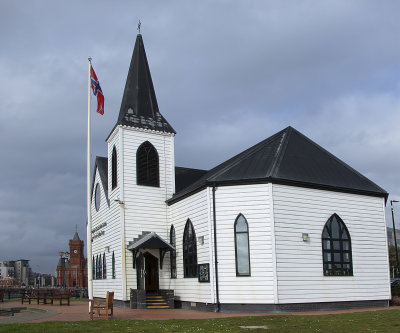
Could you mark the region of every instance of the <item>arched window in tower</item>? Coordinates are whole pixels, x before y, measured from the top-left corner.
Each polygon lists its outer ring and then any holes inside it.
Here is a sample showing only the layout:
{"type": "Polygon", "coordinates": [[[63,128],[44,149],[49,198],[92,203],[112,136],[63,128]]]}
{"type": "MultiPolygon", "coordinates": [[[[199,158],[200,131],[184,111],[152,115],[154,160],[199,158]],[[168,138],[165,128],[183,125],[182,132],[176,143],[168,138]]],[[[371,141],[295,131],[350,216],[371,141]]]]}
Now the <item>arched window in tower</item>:
{"type": "Polygon", "coordinates": [[[197,249],[196,236],[194,228],[190,219],[188,219],[185,226],[183,238],[183,254],[184,278],[190,278],[197,277],[197,249]]]}
{"type": "Polygon", "coordinates": [[[111,165],[112,185],[112,189],[115,189],[117,186],[117,156],[116,147],[114,146],[113,148],[111,161],[111,165]]]}
{"type": "Polygon", "coordinates": [[[328,220],[325,225],[322,235],[323,269],[325,276],[353,276],[352,260],[351,241],[350,235],[345,224],[337,214],[333,214],[328,220]]]}
{"type": "Polygon", "coordinates": [[[103,279],[106,279],[107,277],[106,260],[106,257],[104,252],[103,255],[103,274],[102,272],[103,279]]]}
{"type": "Polygon", "coordinates": [[[115,279],[116,278],[115,267],[115,257],[114,252],[113,250],[112,257],[112,279],[115,279]]]}
{"type": "Polygon", "coordinates": [[[250,257],[249,236],[248,225],[247,221],[243,215],[240,213],[236,219],[234,226],[235,238],[235,246],[236,268],[236,276],[250,276],[250,257]]]}
{"type": "Polygon", "coordinates": [[[136,156],[137,180],[137,184],[140,185],[159,187],[159,159],[157,151],[153,145],[150,142],[146,141],[138,148],[136,156]]]}
{"type": "MultiPolygon", "coordinates": [[[[176,250],[173,251],[170,251],[170,264],[171,274],[171,278],[175,278],[177,277],[176,264],[176,250]]],[[[171,225],[170,232],[170,244],[176,249],[176,244],[175,229],[173,225],[171,225]]]]}

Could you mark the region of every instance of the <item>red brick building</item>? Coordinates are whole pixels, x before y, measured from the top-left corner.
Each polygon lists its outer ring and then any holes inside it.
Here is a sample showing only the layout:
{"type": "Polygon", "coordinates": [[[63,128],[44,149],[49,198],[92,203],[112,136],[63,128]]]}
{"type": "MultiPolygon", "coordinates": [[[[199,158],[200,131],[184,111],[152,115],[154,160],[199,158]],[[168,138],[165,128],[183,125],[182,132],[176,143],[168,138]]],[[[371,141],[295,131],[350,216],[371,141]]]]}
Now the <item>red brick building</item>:
{"type": "Polygon", "coordinates": [[[57,266],[57,285],[63,287],[87,287],[87,261],[84,256],[84,242],[80,240],[79,236],[77,232],[75,232],[74,237],[69,242],[69,253],[65,253],[65,255],[61,256],[57,266]]]}

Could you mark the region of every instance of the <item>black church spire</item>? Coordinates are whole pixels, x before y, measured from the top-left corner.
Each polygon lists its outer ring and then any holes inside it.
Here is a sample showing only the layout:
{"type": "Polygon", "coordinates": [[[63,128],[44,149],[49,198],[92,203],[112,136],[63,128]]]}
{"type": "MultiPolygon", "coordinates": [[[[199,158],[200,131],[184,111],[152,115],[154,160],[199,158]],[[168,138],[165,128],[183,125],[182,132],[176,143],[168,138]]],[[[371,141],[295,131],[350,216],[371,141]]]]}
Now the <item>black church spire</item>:
{"type": "Polygon", "coordinates": [[[174,129],[170,125],[163,116],[159,113],[158,105],[149,67],[141,34],[138,34],[135,45],[126,82],[125,88],[117,124],[125,125],[164,132],[175,133],[174,129]]]}

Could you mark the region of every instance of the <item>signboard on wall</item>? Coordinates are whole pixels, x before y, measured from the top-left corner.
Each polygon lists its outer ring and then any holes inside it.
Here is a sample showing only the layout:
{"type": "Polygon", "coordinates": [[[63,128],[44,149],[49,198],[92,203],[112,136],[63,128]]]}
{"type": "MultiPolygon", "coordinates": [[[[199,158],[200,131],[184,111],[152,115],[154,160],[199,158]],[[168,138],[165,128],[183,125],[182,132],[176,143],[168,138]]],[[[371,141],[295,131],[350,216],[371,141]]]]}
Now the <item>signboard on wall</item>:
{"type": "Polygon", "coordinates": [[[206,264],[199,264],[198,267],[198,281],[201,282],[210,282],[209,269],[209,263],[204,263],[206,264]]]}

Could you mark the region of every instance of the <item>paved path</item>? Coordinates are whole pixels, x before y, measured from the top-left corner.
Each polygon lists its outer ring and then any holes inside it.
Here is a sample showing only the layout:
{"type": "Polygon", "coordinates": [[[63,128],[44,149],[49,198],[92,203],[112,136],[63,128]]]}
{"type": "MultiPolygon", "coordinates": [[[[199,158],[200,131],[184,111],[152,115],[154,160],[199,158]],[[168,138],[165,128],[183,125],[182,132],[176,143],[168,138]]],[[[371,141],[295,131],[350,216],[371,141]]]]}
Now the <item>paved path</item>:
{"type": "MultiPolygon", "coordinates": [[[[367,311],[395,309],[400,309],[400,306],[387,308],[359,309],[331,311],[305,312],[285,313],[278,314],[274,313],[220,313],[200,311],[176,309],[150,310],[145,309],[141,310],[137,310],[124,308],[114,308],[114,319],[147,320],[191,319],[202,319],[247,316],[278,315],[317,315],[367,311]]],[[[73,301],[70,306],[65,305],[61,306],[55,304],[51,305],[22,304],[19,302],[10,302],[2,303],[0,307],[26,307],[26,311],[25,309],[11,317],[0,317],[0,324],[29,322],[33,323],[47,321],[89,321],[88,308],[88,302],[73,301]]]]}

